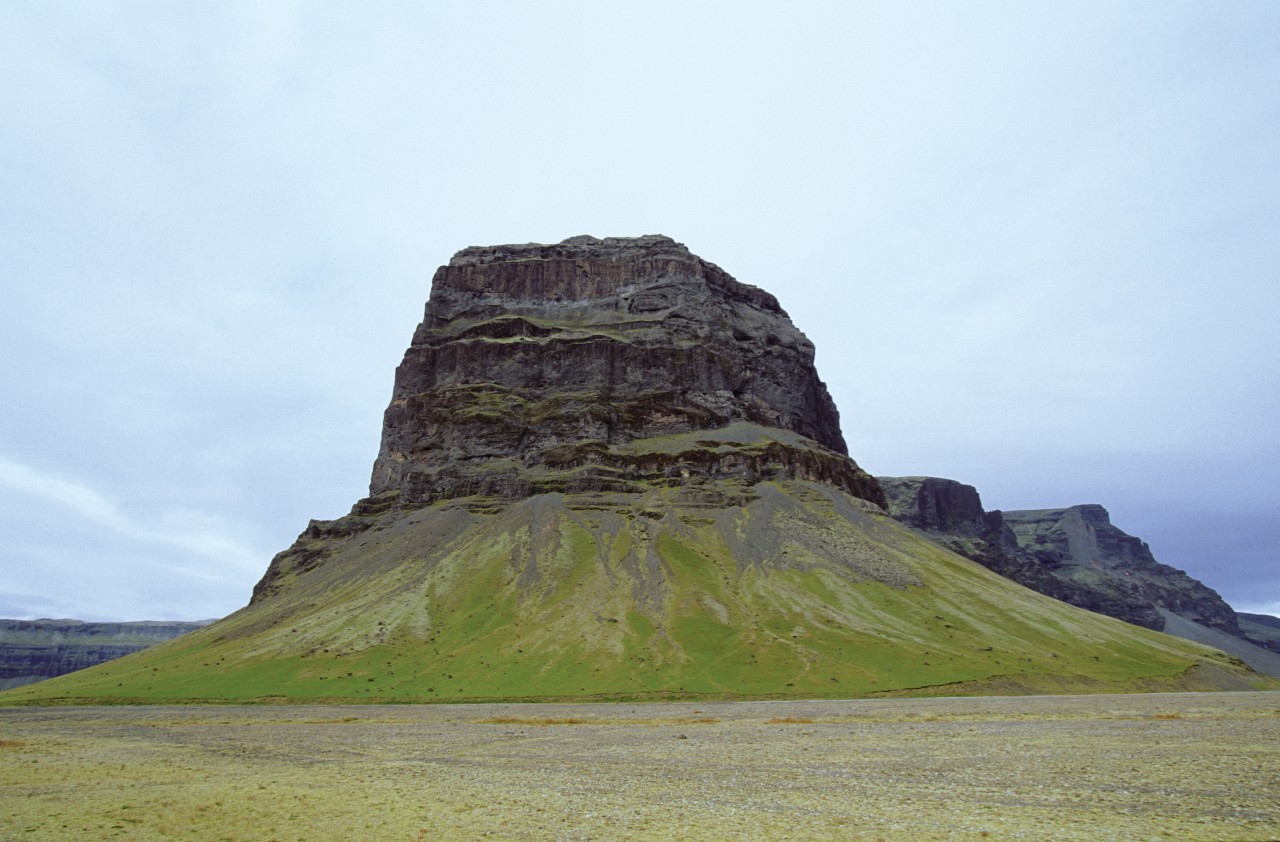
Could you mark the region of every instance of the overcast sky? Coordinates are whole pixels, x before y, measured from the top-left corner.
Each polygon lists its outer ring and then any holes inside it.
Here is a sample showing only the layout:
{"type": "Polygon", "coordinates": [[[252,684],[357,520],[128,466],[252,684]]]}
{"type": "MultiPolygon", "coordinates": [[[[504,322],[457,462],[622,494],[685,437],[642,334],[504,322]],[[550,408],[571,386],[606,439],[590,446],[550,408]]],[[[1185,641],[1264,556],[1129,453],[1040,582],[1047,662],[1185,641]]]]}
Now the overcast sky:
{"type": "Polygon", "coordinates": [[[852,456],[873,474],[946,476],[977,486],[989,510],[1103,503],[1117,526],[1148,541],[1160,561],[1188,570],[1241,610],[1280,611],[1276,421],[1280,403],[1280,2],[694,2],[118,3],[8,0],[0,5],[0,413],[0,616],[153,619],[218,617],[243,605],[269,561],[314,518],[337,518],[365,493],[395,368],[421,316],[433,270],[465,245],[557,241],[573,235],[667,234],[739,279],[771,291],[818,347],[818,366],[838,405],[852,456]]]}

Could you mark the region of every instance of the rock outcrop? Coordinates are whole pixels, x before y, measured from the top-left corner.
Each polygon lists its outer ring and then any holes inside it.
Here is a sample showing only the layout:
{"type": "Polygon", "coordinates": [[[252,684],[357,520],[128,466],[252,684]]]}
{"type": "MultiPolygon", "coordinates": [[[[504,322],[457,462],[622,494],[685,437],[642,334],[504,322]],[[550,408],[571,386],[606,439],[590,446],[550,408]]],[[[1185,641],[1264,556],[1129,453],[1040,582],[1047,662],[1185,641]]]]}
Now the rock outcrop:
{"type": "Polygon", "coordinates": [[[61,619],[17,620],[0,618],[0,690],[20,686],[82,669],[129,654],[204,626],[213,621],[191,622],[142,621],[136,622],[89,622],[61,619]]]}
{"type": "MultiPolygon", "coordinates": [[[[1146,543],[1114,526],[1106,509],[1096,503],[1056,509],[985,512],[976,488],[948,479],[928,477],[878,477],[891,513],[897,520],[924,531],[948,548],[1030,588],[1073,605],[1145,627],[1209,643],[1204,629],[1223,633],[1252,646],[1268,646],[1263,639],[1253,638],[1243,629],[1237,615],[1218,593],[1181,570],[1157,562],[1146,543]],[[1170,616],[1186,622],[1169,623],[1170,616]]],[[[1275,671],[1273,660],[1264,660],[1267,672],[1275,671]]]]}
{"type": "Polygon", "coordinates": [[[1001,511],[984,511],[978,491],[973,487],[950,479],[927,477],[877,477],[887,498],[888,510],[896,519],[927,532],[937,541],[953,551],[979,562],[990,569],[1027,587],[1070,604],[1160,631],[1163,624],[1153,606],[1124,599],[1106,591],[1059,575],[1023,550],[1001,511]]]}
{"type": "MultiPolygon", "coordinates": [[[[1218,629],[1239,637],[1241,632],[1233,610],[1217,593],[1181,570],[1157,562],[1146,543],[1114,526],[1106,509],[1095,503],[1060,509],[1005,511],[1003,517],[1024,553],[1060,578],[1076,582],[1107,594],[1138,610],[1149,606],[1154,612],[1163,609],[1210,628],[1218,629]]],[[[1165,628],[1162,619],[1141,623],[1158,630],[1165,628]]]]}
{"type": "Polygon", "coordinates": [[[1280,618],[1271,615],[1237,612],[1237,617],[1241,628],[1247,638],[1256,644],[1276,652],[1280,653],[1280,618]]]}
{"type": "Polygon", "coordinates": [[[581,235],[555,245],[532,244],[464,249],[436,272],[424,317],[398,370],[371,484],[371,497],[396,492],[407,505],[472,494],[524,497],[547,490],[635,489],[637,482],[789,476],[823,479],[868,500],[882,502],[876,483],[849,462],[836,408],[813,366],[814,349],[769,293],[738,281],[665,236],[598,239],[581,235]],[[736,421],[791,431],[809,441],[780,440],[765,448],[719,439],[715,447],[690,446],[677,452],[628,447],[632,442],[725,428],[736,421]]]}

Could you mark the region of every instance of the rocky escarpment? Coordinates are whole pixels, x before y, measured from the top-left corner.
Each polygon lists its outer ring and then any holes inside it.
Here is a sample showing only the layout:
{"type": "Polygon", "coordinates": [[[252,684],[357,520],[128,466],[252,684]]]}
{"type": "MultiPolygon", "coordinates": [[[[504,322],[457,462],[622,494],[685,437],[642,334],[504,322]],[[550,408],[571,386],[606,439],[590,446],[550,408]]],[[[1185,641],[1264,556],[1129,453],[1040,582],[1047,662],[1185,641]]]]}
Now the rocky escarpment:
{"type": "MultiPolygon", "coordinates": [[[[1096,503],[1060,509],[1005,511],[1003,517],[1024,553],[1059,577],[1111,594],[1129,604],[1151,606],[1155,609],[1163,609],[1205,626],[1242,637],[1234,611],[1217,593],[1181,570],[1157,562],[1146,543],[1114,526],[1106,509],[1096,503]]],[[[1163,629],[1163,622],[1148,627],[1163,629]]]]}
{"type": "Polygon", "coordinates": [[[275,590],[283,574],[308,570],[323,561],[324,537],[365,529],[387,509],[408,510],[464,497],[488,509],[543,493],[642,493],[657,487],[678,488],[686,504],[714,506],[749,502],[758,482],[779,479],[816,480],[883,507],[884,499],[877,482],[849,459],[834,403],[814,367],[814,348],[769,293],[736,280],[666,236],[602,239],[581,235],[553,245],[529,244],[465,248],[434,274],[427,310],[397,371],[367,498],[340,522],[314,522],[292,548],[279,555],[255,591],[256,600],[275,590]]]}
{"type": "Polygon", "coordinates": [[[1236,612],[1242,630],[1248,639],[1259,645],[1276,652],[1280,652],[1280,618],[1271,615],[1236,612]]]}
{"type": "Polygon", "coordinates": [[[1147,544],[1113,526],[1106,508],[1093,504],[1046,510],[984,511],[976,488],[948,479],[929,477],[878,477],[893,517],[928,533],[938,542],[1027,587],[1073,605],[1147,627],[1207,643],[1199,629],[1218,631],[1255,646],[1268,645],[1242,628],[1237,615],[1219,594],[1184,572],[1156,561],[1147,544]],[[1186,621],[1169,624],[1170,616],[1186,621]]]}
{"type": "Polygon", "coordinates": [[[1100,588],[1059,575],[1024,550],[1000,511],[985,511],[976,488],[950,479],[928,477],[878,477],[892,515],[906,524],[929,532],[933,538],[955,552],[979,562],[988,568],[1029,588],[1073,605],[1157,630],[1164,626],[1154,606],[1122,597],[1100,588]]]}
{"type": "Polygon", "coordinates": [[[398,492],[406,505],[475,494],[521,497],[547,490],[635,490],[637,482],[738,478],[751,482],[773,475],[821,479],[867,499],[882,503],[876,483],[848,460],[836,408],[813,366],[814,349],[769,293],[737,281],[667,237],[575,238],[553,245],[531,244],[464,249],[436,272],[424,317],[398,370],[371,483],[371,496],[398,492]],[[805,440],[706,436],[678,449],[633,443],[724,428],[738,422],[796,433],[805,440]]]}
{"type": "Polygon", "coordinates": [[[20,686],[89,667],[123,656],[204,626],[209,622],[174,622],[152,621],[128,622],[89,622],[59,619],[22,620],[0,619],[0,690],[20,686]]]}

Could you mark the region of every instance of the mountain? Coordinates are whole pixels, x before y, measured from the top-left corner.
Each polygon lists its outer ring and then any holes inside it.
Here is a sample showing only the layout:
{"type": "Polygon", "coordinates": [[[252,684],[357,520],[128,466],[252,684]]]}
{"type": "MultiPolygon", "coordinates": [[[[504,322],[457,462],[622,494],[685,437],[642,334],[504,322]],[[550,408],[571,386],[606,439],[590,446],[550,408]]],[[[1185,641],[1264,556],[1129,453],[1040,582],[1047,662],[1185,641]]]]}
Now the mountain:
{"type": "Polygon", "coordinates": [[[1222,649],[1270,675],[1280,675],[1280,656],[1262,649],[1265,638],[1253,639],[1242,626],[1241,619],[1217,593],[1183,571],[1157,562],[1146,543],[1114,526],[1106,509],[1093,503],[1057,509],[985,512],[976,488],[953,480],[930,477],[878,477],[893,517],[924,532],[948,548],[1030,588],[1076,606],[1222,649]]]}
{"type": "Polygon", "coordinates": [[[21,686],[89,667],[120,657],[202,627],[213,621],[191,622],[142,621],[138,622],[86,622],[78,620],[56,619],[22,620],[0,619],[0,690],[21,686]]]}
{"type": "Polygon", "coordinates": [[[1259,645],[1276,652],[1280,652],[1280,618],[1271,615],[1237,612],[1237,617],[1241,628],[1247,638],[1259,645]]]}
{"type": "Polygon", "coordinates": [[[667,237],[646,236],[464,249],[436,272],[424,316],[398,369],[367,496],[337,521],[314,521],[269,566],[247,607],[202,630],[102,666],[0,695],[3,702],[212,700],[445,701],[787,697],[1270,687],[1264,679],[1220,652],[1078,609],[1028,590],[919,535],[886,515],[881,485],[849,458],[835,406],[813,366],[814,348],[769,293],[736,280],[667,237]]]}

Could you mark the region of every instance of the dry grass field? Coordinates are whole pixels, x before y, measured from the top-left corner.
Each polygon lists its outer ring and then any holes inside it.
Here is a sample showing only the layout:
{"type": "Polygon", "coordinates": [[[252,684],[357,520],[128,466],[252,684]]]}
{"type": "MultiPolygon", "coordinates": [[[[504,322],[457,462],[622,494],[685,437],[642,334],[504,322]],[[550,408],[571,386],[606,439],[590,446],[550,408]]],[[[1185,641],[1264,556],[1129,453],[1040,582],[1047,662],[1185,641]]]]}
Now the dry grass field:
{"type": "Polygon", "coordinates": [[[799,839],[1262,840],[1280,838],[1280,693],[1243,693],[622,705],[505,705],[19,708],[0,710],[0,837],[4,839],[372,840],[499,839],[799,839]]]}

